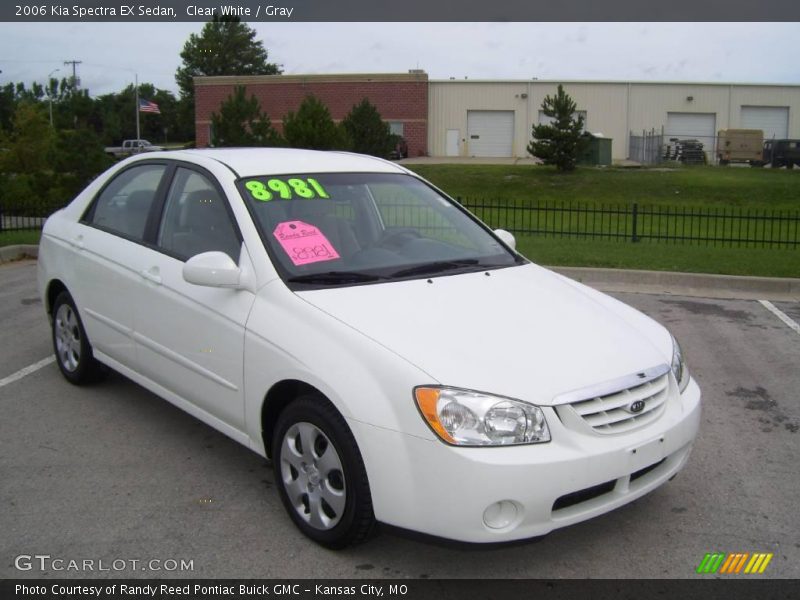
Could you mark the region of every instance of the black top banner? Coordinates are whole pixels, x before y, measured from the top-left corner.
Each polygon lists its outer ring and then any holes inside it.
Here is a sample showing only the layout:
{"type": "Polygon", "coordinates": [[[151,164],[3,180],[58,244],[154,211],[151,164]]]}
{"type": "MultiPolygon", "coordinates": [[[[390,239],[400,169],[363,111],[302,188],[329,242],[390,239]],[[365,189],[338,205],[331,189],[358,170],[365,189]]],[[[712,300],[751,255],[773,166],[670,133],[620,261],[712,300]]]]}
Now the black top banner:
{"type": "Polygon", "coordinates": [[[43,1],[20,0],[0,3],[0,22],[170,22],[209,21],[215,16],[237,16],[244,22],[455,22],[649,22],[660,21],[683,22],[757,22],[800,21],[800,1],[796,0],[637,0],[461,0],[403,0],[399,2],[385,2],[373,0],[239,0],[234,2],[174,0],[47,0],[43,1]]]}

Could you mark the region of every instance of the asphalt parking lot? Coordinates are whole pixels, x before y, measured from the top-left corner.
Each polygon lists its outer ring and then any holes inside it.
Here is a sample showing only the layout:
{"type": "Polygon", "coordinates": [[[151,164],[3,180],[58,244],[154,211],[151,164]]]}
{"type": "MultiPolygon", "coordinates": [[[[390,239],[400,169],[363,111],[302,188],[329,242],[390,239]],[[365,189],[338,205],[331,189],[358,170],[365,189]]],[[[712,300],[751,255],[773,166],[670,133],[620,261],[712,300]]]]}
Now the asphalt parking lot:
{"type": "MultiPolygon", "coordinates": [[[[608,515],[556,532],[538,542],[496,548],[452,547],[386,532],[360,547],[336,553],[320,548],[299,534],[283,511],[267,462],[119,375],[86,389],[68,385],[52,363],[9,383],[8,376],[51,355],[49,331],[36,290],[34,261],[0,265],[0,410],[0,577],[225,577],[562,578],[673,578],[696,577],[695,569],[707,552],[767,552],[775,554],[763,577],[800,578],[800,526],[795,503],[800,495],[800,335],[755,300],[724,300],[627,293],[613,294],[667,325],[682,342],[689,367],[705,393],[701,432],[688,466],[675,480],[647,496],[608,515]],[[128,561],[124,569],[101,572],[59,571],[33,564],[30,570],[18,571],[16,556],[37,554],[68,560],[128,561]],[[152,560],[192,561],[192,571],[142,571],[141,562],[152,560]]],[[[800,321],[800,302],[772,302],[794,321],[800,321]]]]}

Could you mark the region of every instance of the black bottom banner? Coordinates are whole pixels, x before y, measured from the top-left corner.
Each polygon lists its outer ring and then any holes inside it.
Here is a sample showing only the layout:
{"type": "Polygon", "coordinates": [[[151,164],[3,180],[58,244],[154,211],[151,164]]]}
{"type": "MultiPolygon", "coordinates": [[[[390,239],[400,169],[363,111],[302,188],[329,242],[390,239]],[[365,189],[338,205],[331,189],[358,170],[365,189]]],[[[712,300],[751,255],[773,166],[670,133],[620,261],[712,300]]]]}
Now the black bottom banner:
{"type": "Polygon", "coordinates": [[[276,579],[254,580],[128,580],[100,579],[22,580],[0,580],[0,597],[4,600],[60,600],[83,599],[112,600],[227,600],[243,598],[285,598],[295,600],[311,600],[323,598],[351,598],[355,599],[380,598],[390,599],[394,598],[452,600],[536,599],[625,600],[652,600],[678,598],[682,600],[726,600],[730,599],[785,600],[800,598],[800,580],[713,579],[677,580],[468,580],[350,580],[342,579],[320,580],[292,580],[276,579]]]}

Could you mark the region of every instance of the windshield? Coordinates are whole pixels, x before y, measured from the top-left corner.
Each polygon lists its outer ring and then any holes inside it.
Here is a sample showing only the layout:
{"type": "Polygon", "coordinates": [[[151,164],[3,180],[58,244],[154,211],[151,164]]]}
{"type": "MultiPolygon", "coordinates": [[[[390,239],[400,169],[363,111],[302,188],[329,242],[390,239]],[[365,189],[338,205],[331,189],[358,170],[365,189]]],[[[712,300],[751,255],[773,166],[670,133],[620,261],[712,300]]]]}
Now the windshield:
{"type": "Polygon", "coordinates": [[[448,274],[514,265],[523,260],[510,252],[482,226],[457,205],[417,178],[405,174],[357,173],[321,173],[255,177],[239,181],[240,190],[259,228],[270,255],[286,281],[303,287],[345,285],[448,274]]]}

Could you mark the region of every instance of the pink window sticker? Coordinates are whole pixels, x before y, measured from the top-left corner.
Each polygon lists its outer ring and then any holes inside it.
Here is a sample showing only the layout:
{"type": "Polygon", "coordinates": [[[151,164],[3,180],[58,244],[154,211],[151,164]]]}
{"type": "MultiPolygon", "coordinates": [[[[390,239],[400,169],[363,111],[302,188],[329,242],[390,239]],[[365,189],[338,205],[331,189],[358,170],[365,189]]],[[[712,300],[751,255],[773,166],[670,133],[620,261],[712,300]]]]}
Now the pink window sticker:
{"type": "Polygon", "coordinates": [[[303,265],[337,259],[341,257],[326,237],[317,227],[300,221],[280,222],[272,233],[292,261],[294,265],[303,265]]]}

